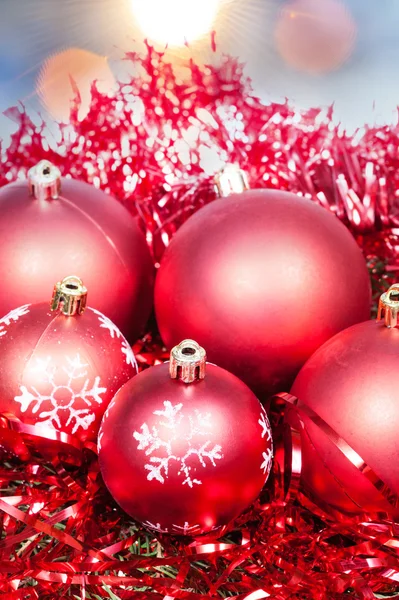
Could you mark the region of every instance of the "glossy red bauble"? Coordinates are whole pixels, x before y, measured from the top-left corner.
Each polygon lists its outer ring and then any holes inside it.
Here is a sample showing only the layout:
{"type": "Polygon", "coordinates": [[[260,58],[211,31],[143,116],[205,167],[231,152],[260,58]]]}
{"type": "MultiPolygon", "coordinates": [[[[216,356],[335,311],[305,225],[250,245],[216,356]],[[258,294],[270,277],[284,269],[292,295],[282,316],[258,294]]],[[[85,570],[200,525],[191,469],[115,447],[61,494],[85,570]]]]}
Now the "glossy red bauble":
{"type": "Polygon", "coordinates": [[[315,350],[336,333],[355,323],[369,318],[370,304],[370,285],[365,260],[353,237],[341,222],[326,210],[310,201],[289,193],[266,190],[255,190],[215,201],[194,214],[175,236],[165,254],[157,277],[155,295],[156,315],[163,340],[169,348],[186,336],[193,338],[206,348],[209,359],[237,375],[261,396],[289,389],[298,371],[315,350]]]}
{"type": "Polygon", "coordinates": [[[188,384],[170,378],[168,363],[140,373],[120,390],[104,415],[99,435],[99,461],[104,480],[113,497],[127,513],[150,528],[168,533],[197,535],[216,530],[227,524],[251,504],[259,494],[269,474],[272,456],[271,432],[265,411],[250,389],[233,375],[218,367],[207,363],[205,379],[188,384]]]}
{"type": "Polygon", "coordinates": [[[12,413],[24,423],[57,430],[72,435],[82,441],[95,441],[104,411],[119,388],[137,372],[136,362],[129,344],[114,324],[100,312],[88,307],[82,315],[70,316],[50,311],[48,302],[18,307],[0,320],[0,413],[12,413]]]}
{"type": "Polygon", "coordinates": [[[130,341],[134,341],[141,333],[152,309],[153,279],[153,266],[145,239],[134,219],[122,205],[103,192],[84,182],[63,178],[58,198],[37,198],[30,195],[27,182],[19,181],[0,188],[0,277],[3,289],[8,291],[0,296],[0,315],[29,302],[37,303],[47,300],[48,290],[67,273],[79,273],[90,291],[90,302],[92,306],[107,315],[120,328],[130,341]],[[112,286],[107,286],[106,282],[112,276],[112,286]]]}
{"type": "MultiPolygon", "coordinates": [[[[393,491],[399,494],[399,445],[398,441],[399,421],[399,329],[387,329],[382,322],[369,321],[354,326],[338,334],[315,353],[302,369],[295,381],[291,393],[299,399],[299,406],[307,405],[329,425],[369,466],[393,491]]],[[[303,453],[302,472],[303,481],[315,496],[329,505],[349,513],[360,512],[364,510],[372,512],[381,511],[392,512],[392,508],[359,470],[344,455],[319,427],[304,415],[303,419],[306,431],[302,436],[303,453]]]]}

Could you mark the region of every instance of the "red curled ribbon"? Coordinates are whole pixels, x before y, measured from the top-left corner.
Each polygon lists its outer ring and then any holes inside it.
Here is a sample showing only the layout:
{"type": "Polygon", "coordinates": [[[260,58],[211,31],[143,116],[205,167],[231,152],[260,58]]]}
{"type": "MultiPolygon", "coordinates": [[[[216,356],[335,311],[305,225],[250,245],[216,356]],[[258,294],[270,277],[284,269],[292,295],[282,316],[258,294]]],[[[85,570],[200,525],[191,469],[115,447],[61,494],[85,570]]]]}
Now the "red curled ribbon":
{"type": "MultiPolygon", "coordinates": [[[[306,434],[305,426],[301,417],[305,416],[310,419],[362,475],[368,481],[372,484],[379,493],[382,500],[386,499],[393,508],[399,507],[399,498],[357,453],[349,444],[314,411],[309,406],[305,405],[298,406],[298,399],[290,394],[283,393],[277,395],[271,399],[271,403],[279,400],[291,406],[295,407],[301,430],[306,434]]],[[[324,460],[308,436],[309,441],[326,468],[331,472],[324,460]]],[[[348,494],[343,483],[333,474],[332,474],[339,485],[348,494]]],[[[295,465],[295,452],[291,450],[291,464],[295,465]]],[[[300,432],[292,428],[291,435],[296,435],[300,432]]],[[[298,474],[294,468],[295,483],[297,483],[298,474]]],[[[299,444],[296,450],[300,453],[299,444]]],[[[351,499],[356,505],[355,500],[351,499]]],[[[294,489],[297,489],[297,484],[294,489]]]]}
{"type": "MultiPolygon", "coordinates": [[[[157,539],[129,519],[112,501],[102,482],[95,453],[81,447],[73,462],[66,460],[71,448],[78,449],[67,437],[55,436],[60,452],[52,461],[37,452],[44,429],[19,425],[15,419],[5,431],[12,431],[16,447],[23,447],[26,438],[31,451],[28,458],[10,458],[0,473],[3,492],[0,503],[3,538],[0,542],[0,591],[17,599],[31,593],[28,582],[35,581],[34,592],[44,599],[74,594],[81,598],[107,597],[107,589],[118,598],[129,598],[132,592],[156,599],[160,597],[194,600],[205,597],[218,598],[222,592],[244,600],[271,598],[286,600],[294,595],[319,600],[349,597],[371,600],[376,592],[399,589],[399,526],[388,521],[374,521],[364,516],[355,518],[336,514],[314,504],[300,488],[302,415],[306,414],[345,453],[348,447],[313,411],[298,409],[296,399],[288,394],[279,394],[270,399],[268,408],[274,432],[275,456],[273,475],[257,503],[225,531],[222,538],[174,539],[163,535],[157,539]],[[287,424],[284,417],[287,406],[294,408],[298,416],[297,426],[287,424]]],[[[367,466],[362,466],[362,473],[392,502],[392,496],[367,466]]]]}

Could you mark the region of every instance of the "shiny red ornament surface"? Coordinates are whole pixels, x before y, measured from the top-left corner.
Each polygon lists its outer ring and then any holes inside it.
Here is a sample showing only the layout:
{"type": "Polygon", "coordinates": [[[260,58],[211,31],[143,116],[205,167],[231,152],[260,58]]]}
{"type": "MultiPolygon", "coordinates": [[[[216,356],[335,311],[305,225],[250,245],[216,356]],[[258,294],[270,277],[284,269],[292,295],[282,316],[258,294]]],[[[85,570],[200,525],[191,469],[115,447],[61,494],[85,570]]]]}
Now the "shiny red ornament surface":
{"type": "Polygon", "coordinates": [[[369,481],[362,474],[356,466],[364,461],[394,493],[399,494],[399,449],[397,432],[399,427],[399,375],[397,367],[399,356],[399,331],[395,328],[388,329],[382,322],[368,321],[356,325],[340,333],[319,349],[305,365],[296,379],[291,391],[299,400],[298,406],[307,405],[330,426],[362,459],[354,457],[353,465],[333,442],[329,439],[317,425],[304,416],[305,431],[302,436],[303,480],[309,490],[326,504],[348,513],[367,511],[373,513],[384,511],[399,516],[398,509],[394,510],[369,481]]]}
{"type": "Polygon", "coordinates": [[[253,389],[264,396],[287,389],[303,364],[318,347],[340,330],[369,317],[371,297],[369,279],[365,261],[353,237],[339,221],[325,210],[306,200],[284,192],[255,190],[215,201],[195,214],[176,234],[164,256],[156,279],[155,304],[158,325],[164,341],[169,348],[185,337],[196,339],[206,348],[209,359],[237,375],[253,389]]]}
{"type": "Polygon", "coordinates": [[[168,365],[164,364],[145,371],[133,379],[120,390],[104,415],[98,439],[100,468],[105,482],[115,500],[132,517],[157,531],[192,536],[217,530],[228,524],[256,499],[268,477],[272,462],[272,449],[271,432],[266,414],[259,401],[247,387],[233,375],[218,367],[207,364],[205,379],[188,384],[170,378],[168,365]]]}
{"type": "Polygon", "coordinates": [[[50,312],[48,302],[23,306],[12,311],[0,320],[0,413],[12,414],[25,424],[41,426],[50,439],[53,429],[72,435],[81,441],[95,441],[103,414],[114,395],[123,384],[137,373],[137,365],[131,347],[116,326],[100,312],[88,307],[82,315],[67,316],[58,312],[50,312]]]}
{"type": "Polygon", "coordinates": [[[70,179],[62,179],[60,196],[53,200],[37,199],[29,195],[27,182],[21,181],[4,186],[0,191],[0,277],[7,292],[0,296],[0,314],[5,314],[15,307],[30,302],[35,303],[45,301],[49,289],[67,273],[79,273],[90,290],[90,304],[111,318],[131,341],[135,341],[144,328],[152,307],[153,266],[145,239],[134,220],[121,205],[103,192],[84,182],[70,179]],[[113,285],[106,285],[111,276],[113,285]]]}

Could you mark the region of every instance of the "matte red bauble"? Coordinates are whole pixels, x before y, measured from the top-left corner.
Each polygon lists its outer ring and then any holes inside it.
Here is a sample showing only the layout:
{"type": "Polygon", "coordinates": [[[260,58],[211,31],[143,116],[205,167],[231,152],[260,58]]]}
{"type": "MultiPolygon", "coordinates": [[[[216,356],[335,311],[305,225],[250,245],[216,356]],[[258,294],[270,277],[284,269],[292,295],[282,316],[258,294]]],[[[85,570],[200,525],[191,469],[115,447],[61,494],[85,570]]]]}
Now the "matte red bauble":
{"type": "MultiPolygon", "coordinates": [[[[330,426],[361,458],[392,491],[399,495],[399,445],[398,441],[399,421],[399,330],[395,327],[388,327],[381,321],[368,321],[349,328],[338,334],[315,353],[302,369],[295,381],[291,393],[297,397],[299,406],[308,406],[330,426]]],[[[316,424],[304,415],[305,432],[302,437],[303,451],[303,481],[313,494],[326,503],[349,513],[355,513],[363,510],[392,512],[392,508],[360,471],[337,447],[316,424]]],[[[392,291],[383,295],[381,302],[388,302],[392,291]]],[[[392,324],[388,305],[387,324],[392,324]]],[[[399,302],[394,302],[398,310],[399,302]]]]}
{"type": "Polygon", "coordinates": [[[0,188],[0,278],[7,293],[0,296],[0,314],[5,314],[17,306],[46,301],[46,291],[69,272],[78,272],[90,290],[91,305],[108,316],[132,342],[140,335],[151,312],[153,288],[153,266],[145,239],[131,215],[115,200],[96,188],[83,182],[60,177],[59,171],[47,161],[43,161],[29,172],[29,183],[19,181],[0,188]],[[112,286],[104,286],[104,276],[112,274],[112,286]]]}
{"type": "Polygon", "coordinates": [[[24,423],[72,434],[82,441],[95,440],[104,411],[119,388],[138,371],[132,349],[119,330],[106,316],[94,309],[86,308],[86,289],[77,277],[68,277],[55,287],[51,310],[48,303],[26,304],[13,310],[0,320],[0,413],[12,413],[24,423]]]}
{"type": "Polygon", "coordinates": [[[191,340],[186,340],[172,350],[170,363],[154,367],[139,374],[120,390],[104,415],[98,439],[100,467],[106,484],[114,498],[127,513],[150,528],[167,533],[196,535],[217,530],[235,518],[255,500],[267,479],[271,467],[272,455],[271,431],[266,414],[259,401],[247,386],[230,373],[212,364],[207,364],[204,350],[191,340]]]}
{"type": "Polygon", "coordinates": [[[288,389],[302,366],[315,350],[336,333],[355,323],[369,318],[370,304],[370,285],[365,260],[353,237],[341,222],[326,210],[310,201],[289,193],[269,190],[254,190],[217,200],[203,208],[191,217],[176,234],[165,254],[157,277],[155,295],[156,315],[163,340],[169,348],[185,337],[192,337],[207,349],[209,360],[234,373],[261,396],[288,389]],[[298,310],[303,305],[307,311],[298,310]]]}

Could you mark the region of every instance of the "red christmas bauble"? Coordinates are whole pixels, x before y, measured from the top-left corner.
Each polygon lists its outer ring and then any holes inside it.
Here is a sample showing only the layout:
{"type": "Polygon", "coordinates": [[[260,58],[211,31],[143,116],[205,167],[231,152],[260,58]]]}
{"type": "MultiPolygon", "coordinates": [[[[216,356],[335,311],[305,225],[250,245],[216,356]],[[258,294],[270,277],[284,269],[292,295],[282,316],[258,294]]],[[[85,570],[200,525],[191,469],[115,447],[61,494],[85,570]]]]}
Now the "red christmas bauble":
{"type": "Polygon", "coordinates": [[[46,161],[42,161],[30,174],[30,193],[27,181],[20,181],[4,186],[0,191],[0,277],[3,287],[8,291],[0,296],[0,314],[5,314],[17,306],[45,301],[47,290],[67,273],[78,272],[90,290],[91,305],[106,314],[132,342],[141,334],[152,308],[153,280],[153,265],[145,239],[134,219],[123,206],[103,192],[86,183],[71,179],[60,179],[58,170],[46,161]],[[106,286],[104,278],[112,274],[112,286],[106,286]]]}
{"type": "MultiPolygon", "coordinates": [[[[387,328],[382,322],[368,321],[353,326],[338,334],[319,349],[304,366],[295,380],[291,393],[298,398],[298,406],[308,406],[330,426],[361,458],[392,491],[399,495],[399,447],[398,440],[399,418],[399,329],[387,328]]],[[[305,430],[302,436],[302,478],[307,488],[317,497],[329,505],[348,513],[385,511],[394,514],[392,507],[320,428],[305,415],[303,419],[305,430]]]]}
{"type": "Polygon", "coordinates": [[[165,254],[156,280],[155,305],[160,332],[166,345],[170,347],[185,337],[192,337],[207,349],[209,359],[237,375],[260,395],[266,395],[289,388],[298,371],[315,350],[336,333],[355,323],[369,318],[370,302],[370,284],[365,261],[353,237],[337,218],[313,202],[289,193],[266,190],[254,190],[215,201],[194,214],[176,234],[165,254]],[[306,306],[306,312],[297,307],[306,306]]]}
{"type": "Polygon", "coordinates": [[[252,503],[260,492],[269,474],[272,460],[271,432],[266,413],[258,400],[248,387],[230,373],[212,364],[206,364],[206,376],[202,379],[205,362],[204,351],[194,342],[187,340],[172,351],[171,363],[154,367],[139,374],[120,390],[105,413],[98,439],[100,465],[104,480],[113,497],[127,513],[150,528],[168,533],[197,535],[216,530],[227,524],[252,503]],[[193,367],[185,367],[189,362],[199,360],[193,367]],[[182,350],[189,350],[191,354],[182,354],[182,350]]]}
{"type": "MultiPolygon", "coordinates": [[[[24,304],[13,310],[0,320],[0,413],[12,413],[24,423],[71,434],[82,441],[95,441],[103,414],[112,398],[122,385],[137,373],[137,364],[131,348],[119,329],[108,318],[95,309],[87,308],[84,313],[68,316],[61,311],[51,311],[48,303],[24,304]]],[[[67,285],[82,285],[76,278],[69,278],[67,285]]]]}

